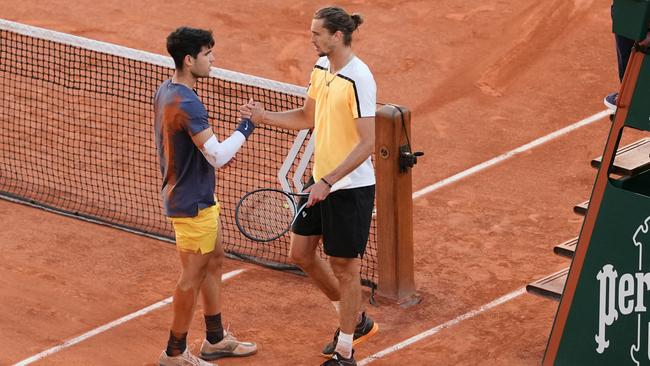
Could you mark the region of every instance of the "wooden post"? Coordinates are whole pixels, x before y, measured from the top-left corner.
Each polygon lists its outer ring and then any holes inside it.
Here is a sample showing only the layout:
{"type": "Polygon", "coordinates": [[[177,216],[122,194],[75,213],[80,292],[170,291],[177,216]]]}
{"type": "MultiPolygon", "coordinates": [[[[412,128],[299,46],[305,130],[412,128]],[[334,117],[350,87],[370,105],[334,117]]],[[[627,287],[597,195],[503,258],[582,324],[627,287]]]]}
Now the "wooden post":
{"type": "Polygon", "coordinates": [[[401,173],[399,168],[400,154],[400,146],[408,144],[406,134],[410,135],[410,111],[403,107],[398,107],[391,105],[385,105],[378,109],[376,116],[376,173],[377,183],[376,187],[377,203],[378,279],[378,294],[383,297],[400,303],[407,301],[415,295],[413,252],[412,186],[411,169],[401,173]]]}

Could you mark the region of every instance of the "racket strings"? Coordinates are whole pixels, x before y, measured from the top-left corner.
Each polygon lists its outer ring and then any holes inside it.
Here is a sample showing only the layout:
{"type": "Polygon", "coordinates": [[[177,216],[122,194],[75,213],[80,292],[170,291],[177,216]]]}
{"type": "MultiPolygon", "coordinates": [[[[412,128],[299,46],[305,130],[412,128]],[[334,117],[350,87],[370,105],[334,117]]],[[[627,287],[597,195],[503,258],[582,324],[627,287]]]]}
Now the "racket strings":
{"type": "Polygon", "coordinates": [[[259,240],[270,240],[282,235],[288,231],[295,214],[295,207],[292,199],[288,196],[280,192],[274,191],[259,191],[246,197],[240,204],[238,215],[239,225],[241,229],[251,236],[259,240]]]}

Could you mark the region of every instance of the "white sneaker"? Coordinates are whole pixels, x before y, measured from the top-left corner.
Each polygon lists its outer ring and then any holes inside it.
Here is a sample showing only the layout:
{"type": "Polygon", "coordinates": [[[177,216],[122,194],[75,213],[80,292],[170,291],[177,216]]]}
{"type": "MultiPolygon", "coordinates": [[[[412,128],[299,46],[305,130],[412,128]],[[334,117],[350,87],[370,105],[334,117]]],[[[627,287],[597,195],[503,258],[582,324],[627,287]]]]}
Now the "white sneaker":
{"type": "Polygon", "coordinates": [[[603,101],[606,107],[612,111],[612,113],[615,113],[617,109],[617,102],[619,93],[617,92],[616,92],[608,94],[603,101]]]}
{"type": "Polygon", "coordinates": [[[188,347],[186,347],[185,351],[181,354],[177,356],[173,357],[168,356],[164,350],[159,358],[159,366],[217,366],[216,364],[210,363],[203,360],[195,356],[190,352],[188,347]]]}
{"type": "Polygon", "coordinates": [[[238,341],[231,333],[224,331],[224,338],[219,342],[215,344],[211,344],[205,339],[200,350],[200,355],[202,359],[209,360],[213,360],[224,357],[244,357],[252,355],[257,352],[257,346],[255,343],[238,341]]]}

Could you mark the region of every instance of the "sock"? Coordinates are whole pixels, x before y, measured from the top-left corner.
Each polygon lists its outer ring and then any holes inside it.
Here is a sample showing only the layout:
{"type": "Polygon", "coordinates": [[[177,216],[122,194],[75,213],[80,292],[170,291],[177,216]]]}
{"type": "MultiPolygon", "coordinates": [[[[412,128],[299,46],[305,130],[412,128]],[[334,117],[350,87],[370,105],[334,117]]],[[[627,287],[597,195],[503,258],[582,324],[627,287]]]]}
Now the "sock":
{"type": "Polygon", "coordinates": [[[351,358],[352,354],[353,334],[346,334],[340,331],[338,338],[336,346],[335,352],[339,353],[341,356],[347,359],[351,358]]]}
{"type": "Polygon", "coordinates": [[[338,315],[339,314],[340,316],[340,301],[331,301],[338,315]]]}
{"type": "Polygon", "coordinates": [[[224,333],[221,318],[221,313],[214,315],[204,315],[206,326],[206,338],[210,344],[216,344],[224,338],[224,333]]]}
{"type": "Polygon", "coordinates": [[[166,353],[169,357],[173,357],[177,356],[181,354],[185,351],[186,347],[186,343],[187,333],[175,333],[170,330],[170,334],[166,351],[166,353]]]}

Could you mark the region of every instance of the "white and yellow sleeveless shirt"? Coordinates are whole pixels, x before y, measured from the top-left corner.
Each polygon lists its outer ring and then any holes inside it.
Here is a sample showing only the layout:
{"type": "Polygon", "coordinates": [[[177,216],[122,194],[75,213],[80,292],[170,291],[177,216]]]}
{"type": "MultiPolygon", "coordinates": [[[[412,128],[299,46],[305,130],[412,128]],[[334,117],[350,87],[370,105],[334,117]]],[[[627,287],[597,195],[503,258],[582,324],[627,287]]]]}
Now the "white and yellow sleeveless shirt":
{"type": "MultiPolygon", "coordinates": [[[[321,57],[317,62],[311,74],[308,96],[315,100],[315,146],[313,176],[316,182],[339,166],[356,146],[359,141],[355,119],[375,116],[376,106],[376,85],[372,74],[367,65],[356,56],[336,74],[330,74],[329,69],[329,60],[325,57],[321,57]]],[[[352,188],[368,186],[375,184],[375,177],[371,159],[370,157],[349,174],[346,179],[348,183],[344,188],[352,188]]]]}

